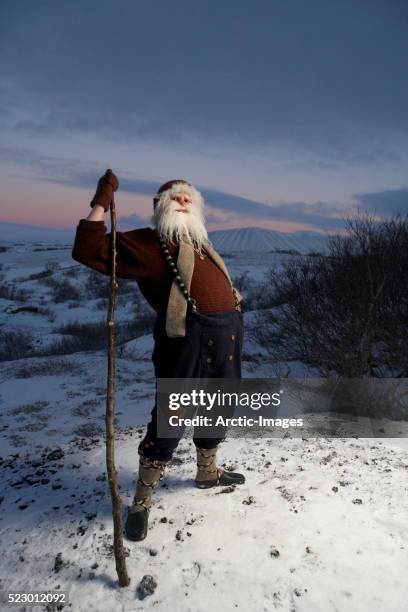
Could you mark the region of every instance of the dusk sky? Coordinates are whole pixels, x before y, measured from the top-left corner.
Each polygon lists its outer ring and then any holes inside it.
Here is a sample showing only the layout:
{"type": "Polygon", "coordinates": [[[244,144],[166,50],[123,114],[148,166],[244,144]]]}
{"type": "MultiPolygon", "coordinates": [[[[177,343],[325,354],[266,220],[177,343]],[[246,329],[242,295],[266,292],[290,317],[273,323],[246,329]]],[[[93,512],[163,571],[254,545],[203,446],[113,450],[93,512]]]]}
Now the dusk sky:
{"type": "Polygon", "coordinates": [[[116,202],[120,228],[149,225],[153,195],[161,183],[173,178],[184,178],[196,185],[206,198],[208,229],[255,226],[285,231],[303,230],[334,231],[343,226],[343,216],[359,208],[380,215],[408,212],[408,2],[404,0],[217,0],[188,1],[84,0],[80,1],[2,0],[0,14],[1,221],[70,228],[87,215],[98,177],[110,166],[121,180],[116,202]]]}

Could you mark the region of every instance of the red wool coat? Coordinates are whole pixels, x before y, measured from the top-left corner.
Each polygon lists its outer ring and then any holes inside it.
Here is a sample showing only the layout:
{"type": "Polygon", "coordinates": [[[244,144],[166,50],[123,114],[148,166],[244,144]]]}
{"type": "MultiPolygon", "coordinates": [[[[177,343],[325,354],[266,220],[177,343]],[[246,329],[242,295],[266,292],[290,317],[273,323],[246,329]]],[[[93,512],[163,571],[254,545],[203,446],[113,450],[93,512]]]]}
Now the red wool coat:
{"type": "MultiPolygon", "coordinates": [[[[118,277],[136,280],[142,293],[151,306],[158,312],[162,313],[166,312],[173,276],[162,253],[157,232],[149,227],[123,232],[116,231],[116,273],[118,277]]],[[[194,270],[189,294],[196,300],[198,312],[216,312],[234,310],[234,299],[231,287],[225,275],[211,259],[206,256],[202,259],[195,251],[194,270]]],[[[72,253],[73,259],[108,276],[111,272],[111,233],[107,233],[107,228],[104,221],[91,221],[82,218],[77,227],[72,253]]],[[[177,260],[178,246],[168,243],[169,250],[174,259],[177,260]]]]}

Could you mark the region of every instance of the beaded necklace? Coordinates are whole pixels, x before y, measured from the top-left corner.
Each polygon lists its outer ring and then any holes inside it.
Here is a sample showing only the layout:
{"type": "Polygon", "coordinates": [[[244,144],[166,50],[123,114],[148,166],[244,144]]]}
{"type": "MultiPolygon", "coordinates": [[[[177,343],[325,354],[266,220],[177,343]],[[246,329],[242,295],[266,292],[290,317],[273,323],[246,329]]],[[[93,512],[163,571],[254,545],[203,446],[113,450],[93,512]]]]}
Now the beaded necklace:
{"type": "Polygon", "coordinates": [[[196,300],[191,297],[182,278],[175,262],[167,247],[166,241],[159,237],[161,248],[170,268],[171,271],[180,288],[188,303],[191,307],[193,312],[197,312],[196,300]]]}

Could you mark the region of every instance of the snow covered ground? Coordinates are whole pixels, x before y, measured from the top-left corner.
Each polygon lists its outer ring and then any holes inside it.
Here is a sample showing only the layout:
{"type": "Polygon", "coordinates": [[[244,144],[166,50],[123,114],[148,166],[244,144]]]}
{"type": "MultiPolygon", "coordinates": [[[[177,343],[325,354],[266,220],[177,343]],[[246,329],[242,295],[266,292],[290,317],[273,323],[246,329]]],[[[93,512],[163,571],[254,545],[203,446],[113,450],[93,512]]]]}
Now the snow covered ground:
{"type": "MultiPolygon", "coordinates": [[[[97,611],[170,610],[202,612],[248,611],[317,612],[406,612],[408,608],[408,440],[404,438],[320,438],[228,439],[219,450],[222,466],[240,470],[246,475],[246,485],[205,491],[194,488],[195,452],[189,437],[182,440],[161,486],[157,490],[147,539],[141,543],[125,542],[131,586],[119,589],[112,552],[112,526],[110,500],[105,474],[104,423],[106,388],[106,350],[90,350],[58,355],[32,356],[1,363],[0,372],[1,491],[0,495],[1,591],[55,590],[68,591],[70,602],[64,609],[97,611]],[[152,575],[156,584],[154,592],[142,599],[138,586],[144,575],[152,575]]],[[[29,245],[0,254],[3,280],[29,292],[25,302],[2,297],[0,301],[0,330],[30,330],[36,350],[49,346],[62,334],[54,334],[60,325],[78,317],[86,321],[105,320],[106,312],[85,291],[86,270],[70,260],[70,250],[36,251],[29,245]],[[54,261],[60,266],[52,273],[61,283],[65,277],[82,292],[83,300],[54,303],[53,287],[28,276],[43,271],[47,261],[54,261]],[[15,311],[23,306],[42,307],[43,311],[15,311]]],[[[137,446],[153,403],[154,381],[151,361],[152,336],[145,332],[118,351],[116,400],[117,420],[116,460],[125,510],[134,493],[138,460],[137,446]]],[[[250,358],[262,350],[249,340],[245,347],[244,376],[265,375],[266,368],[250,358]]],[[[127,292],[118,302],[117,321],[131,317],[133,296],[127,292]]],[[[235,257],[228,262],[235,275],[251,269],[247,259],[240,261],[235,257]]],[[[257,258],[256,274],[260,274],[271,261],[257,258]]],[[[246,323],[252,325],[253,314],[246,314],[246,323]]]]}

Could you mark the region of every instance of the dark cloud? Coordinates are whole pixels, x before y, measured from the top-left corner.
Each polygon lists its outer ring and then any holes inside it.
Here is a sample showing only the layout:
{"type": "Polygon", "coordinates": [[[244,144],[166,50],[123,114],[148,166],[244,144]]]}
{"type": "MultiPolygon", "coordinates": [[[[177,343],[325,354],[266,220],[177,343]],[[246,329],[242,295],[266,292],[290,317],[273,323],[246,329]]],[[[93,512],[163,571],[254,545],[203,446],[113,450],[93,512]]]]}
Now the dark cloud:
{"type": "Polygon", "coordinates": [[[2,125],[16,135],[58,134],[67,131],[89,132],[111,140],[176,142],[188,148],[194,140],[201,139],[208,149],[218,143],[267,145],[280,142],[305,144],[309,150],[332,152],[331,163],[345,163],[361,155],[361,163],[371,163],[372,140],[384,133],[408,135],[407,22],[407,5],[399,0],[345,1],[335,6],[325,0],[282,2],[236,0],[215,5],[209,0],[192,5],[188,1],[143,3],[124,0],[119,7],[109,0],[90,0],[80,6],[67,0],[34,2],[3,0],[1,14],[2,29],[0,39],[6,111],[2,116],[2,125]]]}
{"type": "MultiPolygon", "coordinates": [[[[226,216],[217,214],[217,212],[228,213],[228,220],[252,217],[256,223],[261,223],[266,220],[273,221],[304,223],[330,229],[342,228],[344,224],[341,215],[345,212],[344,207],[339,204],[331,204],[320,202],[309,204],[304,202],[288,203],[273,205],[266,204],[250,199],[224,192],[214,190],[198,185],[197,187],[203,195],[206,203],[212,209],[206,216],[207,222],[219,222],[226,216]]],[[[127,179],[121,181],[121,190],[138,193],[151,196],[156,190],[159,185],[153,182],[127,179]]]]}
{"type": "Polygon", "coordinates": [[[42,154],[24,147],[4,145],[0,147],[0,161],[23,168],[27,171],[33,173],[38,179],[52,181],[85,187],[90,186],[92,181],[95,182],[95,177],[100,170],[100,165],[94,164],[88,162],[84,163],[80,158],[63,158],[42,154]]]}
{"type": "Polygon", "coordinates": [[[374,213],[388,215],[397,214],[399,213],[403,215],[408,213],[408,187],[399,189],[368,193],[359,193],[354,195],[354,198],[367,210],[374,213]]]}
{"type": "Polygon", "coordinates": [[[343,227],[343,222],[341,216],[345,211],[343,206],[337,203],[332,204],[321,202],[311,203],[300,202],[273,204],[266,204],[253,200],[232,194],[200,187],[200,189],[207,203],[213,207],[221,211],[225,211],[243,217],[253,217],[254,221],[261,222],[264,220],[303,223],[315,225],[321,228],[336,228],[343,227]]]}
{"type": "MultiPolygon", "coordinates": [[[[352,202],[347,210],[342,203],[317,201],[313,203],[297,202],[274,203],[268,204],[234,194],[208,188],[204,185],[197,185],[209,207],[206,221],[218,223],[224,220],[253,217],[254,221],[261,224],[263,220],[309,224],[322,229],[338,229],[344,226],[343,218],[356,207],[352,202]]],[[[91,191],[95,188],[97,180],[103,172],[100,165],[82,161],[78,158],[59,158],[42,155],[24,148],[2,146],[0,150],[0,161],[13,163],[32,172],[37,180],[43,180],[57,184],[85,188],[91,191]]],[[[374,193],[361,193],[354,196],[355,202],[368,210],[390,214],[394,212],[408,210],[408,188],[374,193]]],[[[120,192],[140,194],[152,197],[166,178],[155,181],[124,177],[120,176],[120,192]]],[[[144,226],[147,220],[135,214],[128,217],[121,217],[121,222],[129,225],[144,226]]]]}

